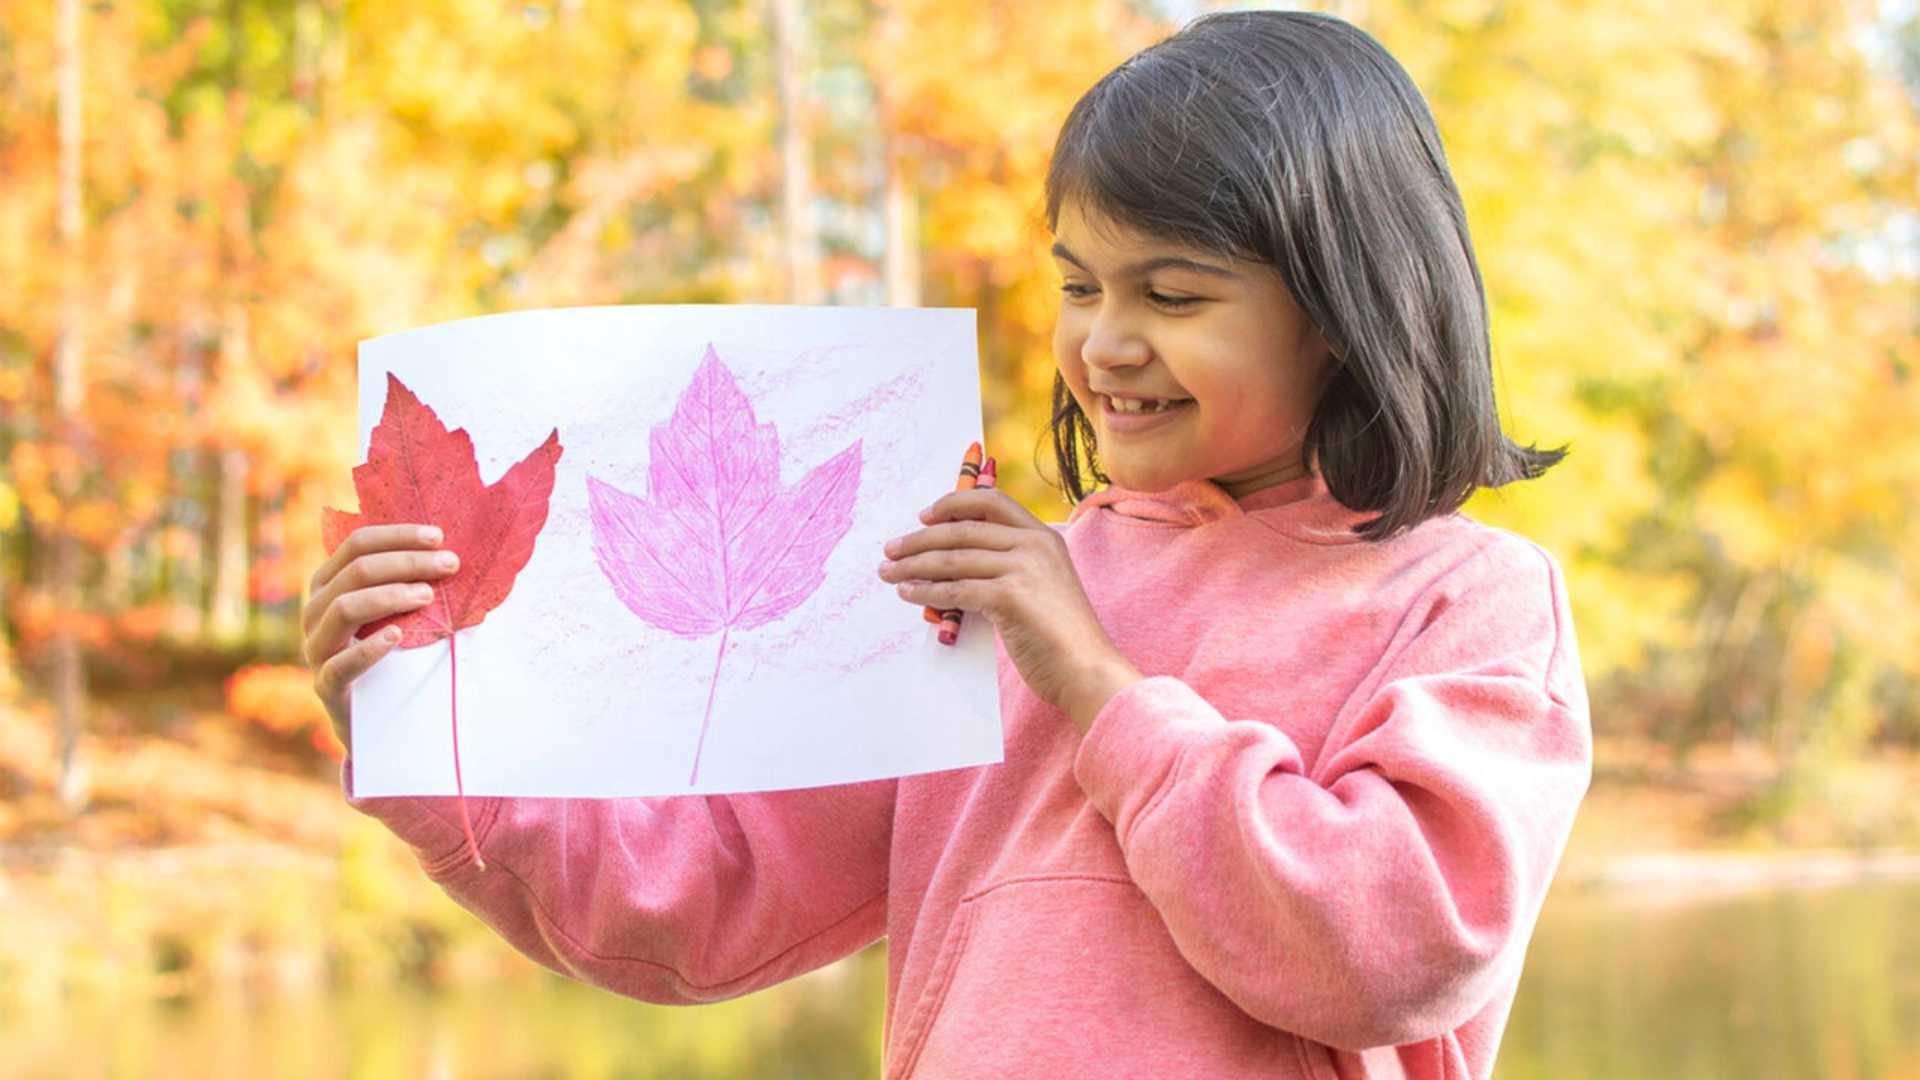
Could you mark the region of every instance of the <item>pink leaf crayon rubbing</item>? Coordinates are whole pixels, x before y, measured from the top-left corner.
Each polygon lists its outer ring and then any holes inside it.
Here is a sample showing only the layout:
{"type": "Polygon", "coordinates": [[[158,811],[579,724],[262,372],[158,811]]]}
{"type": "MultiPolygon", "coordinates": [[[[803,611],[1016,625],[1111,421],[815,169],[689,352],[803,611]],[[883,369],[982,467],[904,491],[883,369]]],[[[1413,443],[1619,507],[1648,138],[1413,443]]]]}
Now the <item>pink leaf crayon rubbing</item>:
{"type": "Polygon", "coordinates": [[[757,424],[751,404],[711,344],[668,421],[650,430],[649,497],[633,495],[587,475],[596,561],[622,603],[647,623],[689,640],[721,633],[689,784],[694,785],[729,634],[766,624],[794,610],[824,582],[826,560],[850,527],[861,468],[861,444],[858,439],[783,491],[779,486],[779,440],[773,424],[757,424]]]}

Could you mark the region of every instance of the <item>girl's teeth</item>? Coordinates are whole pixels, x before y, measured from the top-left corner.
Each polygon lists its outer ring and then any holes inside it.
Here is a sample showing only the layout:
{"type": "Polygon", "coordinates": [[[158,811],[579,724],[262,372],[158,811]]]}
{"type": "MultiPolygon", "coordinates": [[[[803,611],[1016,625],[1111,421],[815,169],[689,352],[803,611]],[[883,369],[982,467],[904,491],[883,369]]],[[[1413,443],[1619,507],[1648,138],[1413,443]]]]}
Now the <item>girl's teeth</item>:
{"type": "Polygon", "coordinates": [[[1163,400],[1148,402],[1135,399],[1121,399],[1109,398],[1108,401],[1114,410],[1120,412],[1155,412],[1162,411],[1179,403],[1179,401],[1163,400]]]}

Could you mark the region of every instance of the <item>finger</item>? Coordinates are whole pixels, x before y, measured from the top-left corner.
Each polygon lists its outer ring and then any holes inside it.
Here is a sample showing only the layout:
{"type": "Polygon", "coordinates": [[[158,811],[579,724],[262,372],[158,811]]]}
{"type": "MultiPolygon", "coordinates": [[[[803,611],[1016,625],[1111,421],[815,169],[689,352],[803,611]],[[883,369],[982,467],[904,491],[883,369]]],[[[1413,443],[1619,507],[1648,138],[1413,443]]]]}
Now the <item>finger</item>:
{"type": "Polygon", "coordinates": [[[458,572],[458,557],[454,552],[425,549],[380,551],[357,557],[313,594],[303,614],[304,629],[311,631],[337,596],[356,590],[395,581],[438,581],[458,572]],[[455,560],[452,566],[445,565],[441,560],[449,558],[455,560]]]}
{"type": "Polygon", "coordinates": [[[353,531],[329,556],[316,571],[310,583],[310,591],[317,593],[344,568],[363,555],[395,549],[438,546],[444,540],[435,526],[401,523],[363,526],[353,531]],[[433,529],[434,535],[431,539],[424,533],[433,529]]]}
{"type": "Polygon", "coordinates": [[[958,548],[981,549],[1004,552],[1017,548],[1023,539],[1019,530],[1003,524],[977,520],[960,520],[938,524],[891,539],[883,547],[883,553],[890,558],[899,559],[926,551],[958,548]]]}
{"type": "Polygon", "coordinates": [[[943,610],[960,609],[970,611],[986,611],[991,586],[974,579],[952,581],[910,581],[897,584],[896,590],[902,599],[910,603],[943,610]]]}
{"type": "Polygon", "coordinates": [[[882,563],[878,575],[884,580],[896,582],[915,580],[941,581],[959,579],[989,579],[999,577],[1011,567],[1005,553],[975,548],[929,551],[882,563]]]}
{"type": "Polygon", "coordinates": [[[354,643],[336,652],[323,663],[315,675],[315,689],[323,701],[344,700],[351,683],[396,646],[400,636],[398,628],[390,627],[380,633],[354,643]]]}
{"type": "Polygon", "coordinates": [[[339,596],[329,605],[315,630],[307,637],[308,656],[327,657],[341,649],[364,625],[394,613],[418,610],[436,601],[435,589],[420,582],[395,582],[352,591],[339,596]]]}
{"type": "Polygon", "coordinates": [[[945,494],[920,512],[920,520],[927,524],[953,520],[978,519],[1016,528],[1046,528],[1046,524],[998,488],[974,488],[945,494]]]}

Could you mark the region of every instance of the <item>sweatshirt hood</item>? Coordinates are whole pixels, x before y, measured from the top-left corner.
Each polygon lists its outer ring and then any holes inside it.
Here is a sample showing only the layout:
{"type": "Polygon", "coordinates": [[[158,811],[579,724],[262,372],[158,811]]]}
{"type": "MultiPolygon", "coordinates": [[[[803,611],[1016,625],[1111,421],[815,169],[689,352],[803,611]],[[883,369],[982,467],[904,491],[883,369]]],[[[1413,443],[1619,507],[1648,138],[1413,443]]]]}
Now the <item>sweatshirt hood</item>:
{"type": "Polygon", "coordinates": [[[1371,512],[1354,510],[1341,504],[1328,490],[1321,474],[1313,473],[1257,491],[1237,501],[1212,479],[1190,479],[1155,492],[1138,491],[1111,484],[1087,495],[1072,510],[1066,524],[1100,512],[1122,522],[1193,528],[1240,518],[1250,518],[1281,533],[1312,543],[1351,543],[1364,541],[1351,528],[1376,516],[1371,512]]]}

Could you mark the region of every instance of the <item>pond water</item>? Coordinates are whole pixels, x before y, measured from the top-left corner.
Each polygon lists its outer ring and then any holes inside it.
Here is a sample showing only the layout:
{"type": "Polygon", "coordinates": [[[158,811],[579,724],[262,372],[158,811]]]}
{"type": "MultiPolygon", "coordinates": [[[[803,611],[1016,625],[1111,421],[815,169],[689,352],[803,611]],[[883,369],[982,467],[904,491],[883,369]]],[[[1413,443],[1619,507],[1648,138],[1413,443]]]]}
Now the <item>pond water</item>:
{"type": "Polygon", "coordinates": [[[1803,1078],[1829,1080],[1920,1078],[1920,881],[1880,882],[1828,888],[1768,891],[1714,899],[1661,900],[1658,893],[1636,898],[1554,895],[1542,915],[1498,1060],[1498,1080],[1580,1077],[1716,1078],[1803,1078]]]}
{"type": "MultiPolygon", "coordinates": [[[[1804,1078],[1920,1078],[1920,882],[1882,883],[1676,901],[1646,895],[1556,893],[1541,916],[1495,1074],[1501,1080],[1593,1078],[1804,1078]]],[[[0,1077],[448,1077],[714,1077],[877,1078],[885,956],[878,945],[850,960],[747,998],[690,1009],[647,1006],[552,976],[520,985],[432,993],[399,989],[332,993],[305,1000],[71,1005],[52,1016],[0,1014],[0,1077]]]]}

